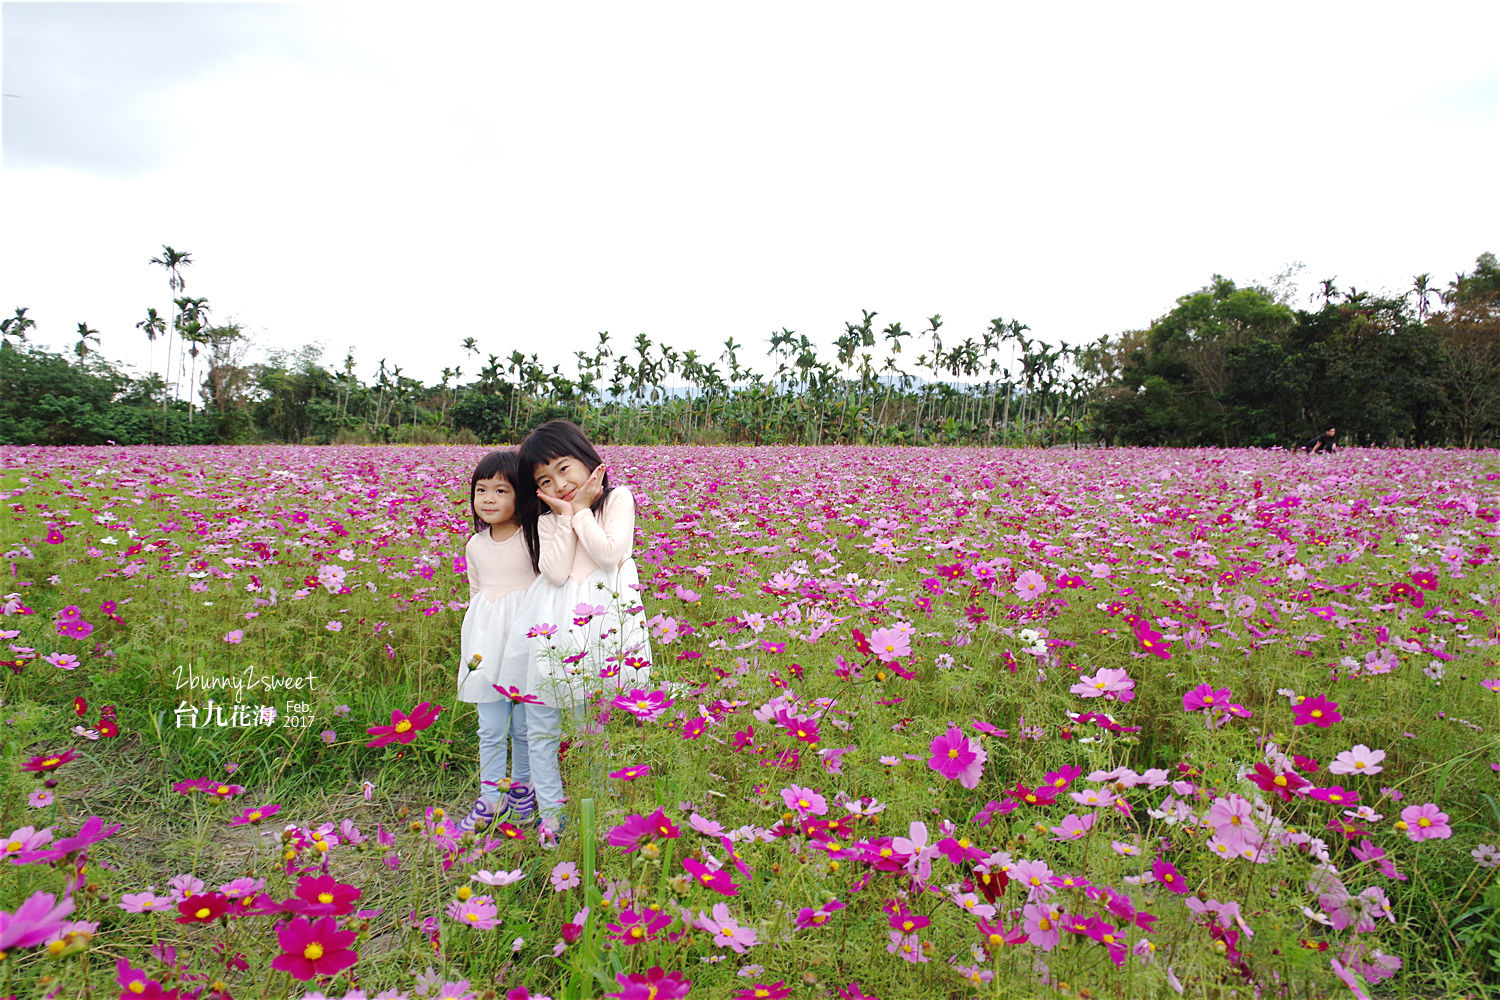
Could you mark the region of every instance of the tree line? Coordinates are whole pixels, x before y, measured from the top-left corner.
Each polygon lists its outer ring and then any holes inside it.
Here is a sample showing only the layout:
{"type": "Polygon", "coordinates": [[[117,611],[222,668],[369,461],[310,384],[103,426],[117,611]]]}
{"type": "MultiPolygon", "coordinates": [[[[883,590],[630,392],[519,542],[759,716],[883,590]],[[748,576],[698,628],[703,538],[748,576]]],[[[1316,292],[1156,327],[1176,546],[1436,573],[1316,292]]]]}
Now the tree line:
{"type": "Polygon", "coordinates": [[[151,306],[136,327],[152,346],[147,374],[129,376],[99,352],[99,332],[80,322],[71,353],[49,352],[27,341],[36,324],[22,307],[0,322],[0,442],[13,444],[351,442],[512,442],[541,420],[568,416],[604,442],[931,444],[996,446],[1057,444],[1287,446],[1334,425],[1345,442],[1380,445],[1484,447],[1500,444],[1500,268],[1491,252],[1439,289],[1425,273],[1402,295],[1370,293],[1325,280],[1307,303],[1293,303],[1282,281],[1242,287],[1218,274],[1145,329],[1107,335],[1085,344],[1047,343],[1018,320],[999,318],[960,339],[935,314],[911,329],[865,310],[834,339],[830,353],[796,330],[770,332],[765,348],[769,371],[748,364],[746,346],[729,337],[717,354],[655,342],[644,332],[622,343],[601,331],[592,349],[574,351],[572,368],[508,344],[492,352],[473,335],[456,339],[452,364],[429,386],[381,358],[372,376],[361,379],[352,347],[339,365],[326,365],[317,346],[248,360],[250,343],[239,323],[214,324],[208,298],[187,296],[184,275],[192,256],[168,246],[149,262],[165,270],[173,307],[166,316],[151,306]],[[165,348],[159,371],[154,357],[158,339],[165,348]]]}

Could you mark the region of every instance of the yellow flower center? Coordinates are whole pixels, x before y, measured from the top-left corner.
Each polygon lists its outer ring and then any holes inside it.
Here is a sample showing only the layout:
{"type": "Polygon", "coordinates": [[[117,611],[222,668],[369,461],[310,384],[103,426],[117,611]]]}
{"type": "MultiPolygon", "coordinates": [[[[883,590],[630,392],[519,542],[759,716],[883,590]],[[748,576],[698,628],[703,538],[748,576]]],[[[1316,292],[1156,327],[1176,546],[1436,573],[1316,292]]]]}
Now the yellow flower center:
{"type": "Polygon", "coordinates": [[[1203,704],[1214,704],[1214,697],[1211,695],[1206,695],[1202,697],[1203,704]]]}
{"type": "Polygon", "coordinates": [[[262,812],[259,810],[254,810],[249,813],[247,819],[252,822],[259,821],[262,817],[262,812]]]}
{"type": "Polygon", "coordinates": [[[394,730],[395,733],[404,733],[408,731],[412,728],[411,721],[404,719],[395,725],[394,730]]]}
{"type": "Polygon", "coordinates": [[[1053,927],[1051,920],[1046,917],[1041,917],[1038,922],[1038,926],[1041,931],[1050,931],[1053,927]]]}
{"type": "Polygon", "coordinates": [[[211,909],[207,907],[202,907],[195,911],[195,917],[198,919],[207,919],[212,913],[211,909]]]}
{"type": "Polygon", "coordinates": [[[325,904],[330,904],[334,902],[334,895],[330,892],[323,892],[318,894],[318,902],[325,904]]]}
{"type": "Polygon", "coordinates": [[[1277,775],[1275,778],[1273,783],[1280,787],[1285,787],[1288,783],[1287,778],[1283,775],[1277,775]]]}
{"type": "Polygon", "coordinates": [[[222,795],[230,793],[228,786],[223,785],[219,785],[216,789],[217,793],[222,795]]]}
{"type": "Polygon", "coordinates": [[[18,840],[13,840],[7,844],[5,849],[7,853],[20,851],[24,845],[18,840]]]}
{"type": "Polygon", "coordinates": [[[1320,709],[1315,709],[1309,714],[1315,719],[1321,718],[1323,715],[1323,711],[1320,709]]]}
{"type": "Polygon", "coordinates": [[[810,808],[810,802],[804,798],[798,800],[799,807],[804,808],[810,808]]]}
{"type": "Polygon", "coordinates": [[[639,939],[643,937],[644,933],[643,929],[637,926],[638,927],[632,927],[630,931],[630,935],[632,938],[639,939]]]}
{"type": "Polygon", "coordinates": [[[324,956],[324,948],[319,942],[313,942],[306,946],[303,953],[304,957],[311,961],[315,961],[324,956]]]}
{"type": "Polygon", "coordinates": [[[953,748],[948,751],[948,755],[949,759],[955,759],[958,757],[959,753],[957,749],[953,748]]]}
{"type": "Polygon", "coordinates": [[[138,994],[144,993],[145,989],[145,985],[143,981],[139,979],[131,981],[126,988],[131,992],[138,994]]]}
{"type": "Polygon", "coordinates": [[[42,761],[40,766],[44,768],[52,767],[57,765],[61,762],[59,757],[53,757],[42,761]]]}
{"type": "Polygon", "coordinates": [[[1430,827],[1432,824],[1430,819],[1426,817],[1421,817],[1418,821],[1418,825],[1423,828],[1430,827]]]}
{"type": "Polygon", "coordinates": [[[471,922],[477,922],[480,917],[476,914],[471,912],[464,914],[464,919],[465,919],[471,922]]]}

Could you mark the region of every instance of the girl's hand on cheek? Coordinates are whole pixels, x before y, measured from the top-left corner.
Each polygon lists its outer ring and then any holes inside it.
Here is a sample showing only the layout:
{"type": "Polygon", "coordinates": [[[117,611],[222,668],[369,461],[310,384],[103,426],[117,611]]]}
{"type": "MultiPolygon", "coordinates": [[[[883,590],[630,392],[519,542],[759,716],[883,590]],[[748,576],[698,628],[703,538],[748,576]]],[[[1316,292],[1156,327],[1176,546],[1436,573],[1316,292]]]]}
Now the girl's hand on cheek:
{"type": "Polygon", "coordinates": [[[537,497],[551,509],[553,513],[564,516],[574,512],[574,508],[566,501],[543,493],[538,490],[537,497]]]}
{"type": "Polygon", "coordinates": [[[573,498],[572,505],[574,512],[590,508],[602,493],[602,482],[605,472],[605,467],[601,464],[595,468],[586,481],[579,489],[573,498]]]}

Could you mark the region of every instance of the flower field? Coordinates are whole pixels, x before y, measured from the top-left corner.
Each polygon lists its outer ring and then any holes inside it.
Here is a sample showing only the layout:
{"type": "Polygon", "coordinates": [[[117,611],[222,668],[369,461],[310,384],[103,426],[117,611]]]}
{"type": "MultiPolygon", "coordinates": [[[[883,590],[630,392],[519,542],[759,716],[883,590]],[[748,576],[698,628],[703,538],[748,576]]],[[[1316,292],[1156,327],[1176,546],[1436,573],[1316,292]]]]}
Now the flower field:
{"type": "Polygon", "coordinates": [[[454,700],[469,518],[465,488],[482,448],[4,448],[0,474],[5,561],[0,788],[0,997],[720,998],[1480,996],[1500,981],[1500,702],[1500,453],[1349,451],[1318,457],[1254,451],[612,447],[602,450],[613,481],[630,485],[639,503],[636,555],[655,656],[649,687],[596,703],[564,748],[570,825],[552,851],[523,823],[458,834],[477,787],[475,708],[454,700]]]}

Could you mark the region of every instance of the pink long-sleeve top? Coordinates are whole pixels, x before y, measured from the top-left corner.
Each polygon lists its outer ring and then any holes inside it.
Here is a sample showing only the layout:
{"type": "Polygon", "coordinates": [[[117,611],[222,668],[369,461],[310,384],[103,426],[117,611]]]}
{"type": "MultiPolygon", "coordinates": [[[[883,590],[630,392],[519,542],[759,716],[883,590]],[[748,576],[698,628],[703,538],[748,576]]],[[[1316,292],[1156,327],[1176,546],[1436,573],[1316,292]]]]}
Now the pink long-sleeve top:
{"type": "Polygon", "coordinates": [[[569,515],[546,514],[538,520],[541,575],[554,585],[561,585],[569,578],[582,581],[599,568],[616,569],[632,553],[635,529],[635,504],[631,492],[625,487],[613,487],[597,517],[589,508],[569,515]]]}
{"type": "Polygon", "coordinates": [[[465,547],[466,570],[470,588],[470,599],[481,595],[494,601],[513,591],[528,589],[536,578],[521,531],[517,530],[511,537],[503,541],[494,541],[488,529],[472,535],[465,547]]]}

